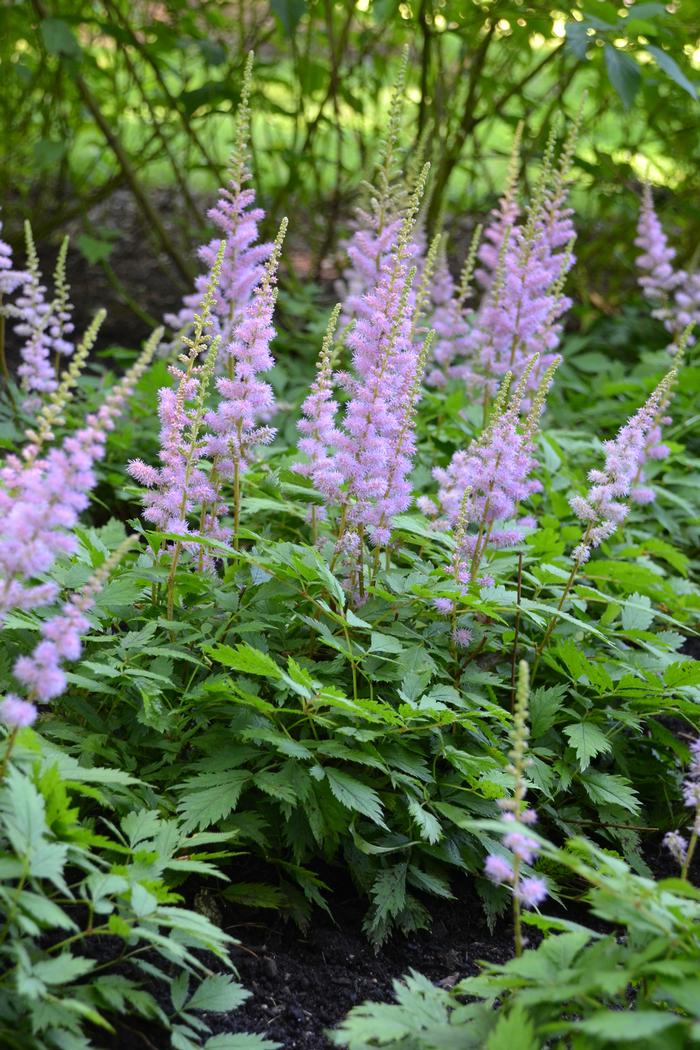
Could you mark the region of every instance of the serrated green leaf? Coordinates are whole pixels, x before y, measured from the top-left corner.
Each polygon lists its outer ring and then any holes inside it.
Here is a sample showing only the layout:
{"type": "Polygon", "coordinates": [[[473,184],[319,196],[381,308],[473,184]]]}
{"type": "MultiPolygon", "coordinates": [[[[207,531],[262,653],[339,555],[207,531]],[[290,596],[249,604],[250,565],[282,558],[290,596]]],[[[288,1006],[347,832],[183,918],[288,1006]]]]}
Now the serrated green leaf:
{"type": "Polygon", "coordinates": [[[531,736],[535,739],[544,735],[554,725],[558,714],[563,705],[563,699],[566,694],[566,686],[562,684],[546,688],[541,687],[533,690],[530,700],[529,707],[531,736]]]}
{"type": "Polygon", "coordinates": [[[387,828],[383,818],[381,801],[376,791],[344,772],[327,765],[324,769],[332,794],[343,805],[362,814],[380,826],[387,828]]]}
{"type": "Polygon", "coordinates": [[[485,1050],[541,1050],[541,1042],[536,1036],[534,1025],[522,1006],[517,1004],[506,1014],[501,1012],[496,1025],[487,1040],[485,1050]]]}
{"type": "Polygon", "coordinates": [[[236,883],[225,888],[221,893],[225,898],[252,908],[279,909],[284,901],[284,895],[279,887],[261,883],[236,883]]]}
{"type": "Polygon", "coordinates": [[[600,772],[589,768],[586,772],[581,775],[581,781],[586,792],[593,803],[618,806],[636,814],[640,808],[637,794],[626,779],[618,775],[600,772]]]}
{"type": "Polygon", "coordinates": [[[664,672],[664,684],[670,688],[678,688],[696,686],[700,685],[700,661],[692,659],[675,662],[667,667],[664,672]]]}
{"type": "Polygon", "coordinates": [[[625,630],[647,630],[653,621],[654,615],[649,597],[635,592],[628,599],[623,606],[621,615],[622,625],[625,630]]]}
{"type": "Polygon", "coordinates": [[[372,925],[378,925],[388,918],[397,916],[404,907],[406,898],[406,888],[407,866],[404,862],[379,871],[372,885],[371,894],[374,904],[375,913],[372,925]]]}
{"type": "Polygon", "coordinates": [[[29,854],[41,844],[46,829],[44,800],[32,781],[12,765],[6,776],[5,789],[0,796],[0,807],[4,816],[6,832],[15,852],[21,856],[29,854]]]}
{"type": "Polygon", "coordinates": [[[203,647],[203,651],[212,659],[223,665],[247,674],[257,675],[273,679],[278,679],[282,677],[282,671],[271,657],[247,643],[240,643],[234,648],[228,645],[208,646],[203,647]]]}
{"type": "Polygon", "coordinates": [[[617,1011],[609,1010],[601,1011],[583,1021],[577,1022],[573,1027],[610,1043],[642,1040],[646,1042],[655,1034],[680,1023],[682,1019],[672,1013],[643,1009],[617,1011]]]}
{"type": "Polygon", "coordinates": [[[187,1004],[188,1010],[192,1009],[219,1012],[233,1011],[249,998],[251,993],[231,977],[225,974],[216,974],[204,979],[196,989],[187,1004]]]}
{"type": "Polygon", "coordinates": [[[234,769],[217,772],[201,773],[184,781],[181,787],[181,797],[177,808],[182,820],[182,831],[186,833],[195,829],[203,830],[217,823],[235,810],[243,788],[251,777],[250,771],[234,769]]]}
{"type": "Polygon", "coordinates": [[[443,833],[442,826],[435,816],[431,813],[414,798],[410,798],[407,804],[410,815],[416,824],[422,837],[431,844],[436,844],[442,837],[443,833]]]}
{"type": "Polygon", "coordinates": [[[584,722],[564,727],[563,732],[568,738],[576,753],[581,771],[587,769],[592,758],[601,753],[609,753],[612,749],[610,742],[603,732],[594,724],[590,722],[584,722]]]}
{"type": "Polygon", "coordinates": [[[282,1044],[269,1040],[260,1035],[248,1033],[220,1033],[209,1038],[204,1045],[204,1050],[281,1050],[282,1044]]]}
{"type": "Polygon", "coordinates": [[[47,985],[58,985],[70,983],[90,972],[97,964],[95,960],[79,956],[74,956],[67,953],[63,953],[55,958],[40,961],[34,964],[32,973],[47,985]]]}

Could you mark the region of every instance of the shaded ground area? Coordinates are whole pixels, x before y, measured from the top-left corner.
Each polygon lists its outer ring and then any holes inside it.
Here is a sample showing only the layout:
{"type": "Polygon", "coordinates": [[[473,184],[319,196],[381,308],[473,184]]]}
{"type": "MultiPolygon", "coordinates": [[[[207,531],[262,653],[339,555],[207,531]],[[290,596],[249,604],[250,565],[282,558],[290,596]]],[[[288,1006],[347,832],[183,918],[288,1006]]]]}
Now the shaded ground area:
{"type": "MultiPolygon", "coordinates": [[[[317,909],[307,932],[276,914],[225,905],[224,914],[210,916],[241,943],[231,953],[241,982],[252,994],[245,1004],[230,1015],[209,1014],[206,1019],[214,1032],[255,1032],[282,1045],[285,1050],[331,1050],[325,1033],[341,1021],[352,1007],[366,1000],[393,1001],[392,982],[414,968],[446,988],[479,970],[479,961],[504,962],[513,956],[513,937],[508,911],[498,922],[493,932],[488,929],[482,903],[468,878],[453,887],[457,897],[453,901],[426,900],[432,919],[431,928],[408,937],[394,936],[376,953],[361,930],[367,902],[358,901],[349,888],[336,885],[330,899],[335,919],[317,909]]],[[[105,1050],[165,1050],[171,1043],[163,1031],[134,1018],[119,1022],[117,1034],[111,1039],[100,1033],[93,1036],[95,1046],[105,1050]]],[[[652,834],[645,841],[644,857],[657,878],[677,877],[677,866],[663,846],[661,836],[652,834]]],[[[565,908],[549,900],[543,912],[553,915],[559,914],[604,933],[612,927],[590,914],[585,905],[572,902],[565,908]]],[[[690,872],[690,881],[700,885],[700,854],[690,872]]],[[[109,945],[103,940],[95,949],[105,959],[109,958],[109,945]]],[[[170,1011],[161,986],[150,988],[170,1011]]],[[[533,942],[540,938],[536,930],[527,930],[533,942]]],[[[211,968],[219,969],[215,959],[211,968]]]]}
{"type": "MultiPolygon", "coordinates": [[[[395,936],[376,953],[361,930],[366,903],[334,897],[335,924],[328,914],[315,910],[310,929],[303,934],[296,925],[277,916],[237,909],[223,916],[222,926],[242,943],[231,953],[241,982],[252,994],[248,1001],[231,1015],[208,1014],[205,1018],[215,1032],[256,1032],[290,1050],[327,1050],[332,1046],[324,1033],[342,1020],[351,1007],[366,1000],[392,1000],[392,981],[413,968],[448,987],[477,970],[479,960],[505,961],[512,956],[512,936],[509,923],[503,922],[490,934],[484,915],[482,903],[467,883],[459,900],[430,902],[433,926],[408,938],[395,936]]],[[[164,1050],[171,1045],[167,1034],[134,1018],[119,1024],[115,1037],[105,1038],[103,1033],[93,1035],[94,1045],[106,1050],[164,1050]]],[[[109,956],[108,946],[103,942],[102,954],[109,956]]],[[[162,999],[162,989],[150,989],[162,999]]]]}
{"type": "Polygon", "coordinates": [[[287,1050],[324,1050],[331,1045],[325,1036],[326,1030],[339,1022],[353,1006],[367,999],[384,1000],[392,999],[392,981],[412,968],[447,986],[478,969],[478,960],[505,961],[512,956],[512,938],[508,924],[501,923],[492,935],[485,921],[482,903],[474,894],[464,894],[460,900],[431,903],[432,929],[419,932],[408,938],[394,937],[376,954],[360,929],[363,908],[352,902],[336,905],[337,926],[326,915],[317,913],[309,933],[303,935],[293,925],[275,921],[268,927],[247,926],[232,931],[245,945],[245,950],[239,949],[233,954],[242,982],[254,995],[234,1016],[235,1030],[256,1031],[282,1043],[287,1050]]]}

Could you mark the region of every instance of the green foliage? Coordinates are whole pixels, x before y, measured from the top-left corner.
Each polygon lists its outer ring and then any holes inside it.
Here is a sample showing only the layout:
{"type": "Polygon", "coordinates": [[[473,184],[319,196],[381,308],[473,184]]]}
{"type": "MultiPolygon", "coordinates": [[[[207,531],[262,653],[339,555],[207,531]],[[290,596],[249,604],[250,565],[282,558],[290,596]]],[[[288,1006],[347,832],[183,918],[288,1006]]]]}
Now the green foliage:
{"type": "Polygon", "coordinates": [[[658,882],[633,874],[625,863],[579,839],[571,842],[569,851],[546,848],[550,860],[569,869],[588,884],[588,901],[593,914],[615,928],[608,935],[569,921],[534,915],[528,921],[545,936],[541,942],[505,964],[482,964],[480,974],[461,981],[448,991],[432,984],[415,971],[394,984],[395,1004],[369,1003],[354,1008],[331,1037],[335,1044],[354,1050],[382,1047],[406,1050],[442,1050],[484,1047],[490,1050],[535,1050],[543,1045],[598,1050],[629,1044],[657,1050],[694,1044],[700,1018],[700,985],[696,974],[700,958],[700,892],[679,878],[658,882]]]}
{"type": "MultiPolygon", "coordinates": [[[[224,969],[230,969],[228,953],[232,940],[201,914],[183,907],[171,881],[187,874],[220,875],[209,859],[218,856],[199,849],[221,841],[222,835],[188,837],[175,820],[162,820],[154,810],[131,811],[118,822],[85,820],[91,799],[113,804],[133,779],[110,769],[84,768],[52,749],[44,750],[38,738],[27,729],[0,786],[0,973],[0,1041],[4,1047],[25,1050],[89,1046],[86,1024],[113,1032],[115,1017],[126,1012],[166,1028],[179,1050],[219,1046],[197,1011],[230,1012],[249,995],[228,973],[213,974],[202,961],[201,952],[210,953],[224,969]],[[152,990],[154,982],[170,987],[172,1010],[165,1010],[152,990]]],[[[250,1037],[249,1047],[262,1049],[277,1045],[250,1037]]]]}
{"type": "Polygon", "coordinates": [[[122,0],[105,0],[99,5],[63,0],[37,6],[25,0],[0,10],[0,57],[6,72],[0,126],[8,160],[0,177],[0,198],[33,200],[36,223],[42,234],[64,227],[67,215],[80,215],[79,249],[114,280],[109,255],[114,242],[102,233],[89,208],[125,184],[177,276],[187,277],[189,261],[166,227],[174,199],[183,223],[201,228],[206,220],[196,192],[220,185],[231,145],[231,114],[237,105],[249,49],[260,52],[252,102],[259,187],[274,203],[270,223],[307,208],[305,237],[312,250],[311,273],[320,274],[322,257],[335,243],[371,158],[380,151],[390,85],[397,79],[402,45],[409,44],[408,164],[414,164],[421,150],[435,163],[431,226],[442,208],[466,196],[472,210],[487,211],[506,165],[513,129],[524,120],[526,163],[540,156],[553,112],[573,117],[585,88],[584,133],[595,130],[595,142],[579,150],[576,161],[587,216],[605,221],[607,243],[630,243],[629,208],[625,188],[652,166],[656,177],[676,190],[674,213],[688,230],[682,255],[692,254],[692,207],[698,188],[698,146],[688,114],[697,110],[697,49],[700,32],[695,4],[638,3],[619,7],[605,0],[571,0],[555,9],[539,0],[525,8],[515,0],[477,5],[455,0],[426,0],[413,4],[271,0],[258,5],[254,15],[207,0],[172,0],[158,19],[122,0]],[[167,207],[152,190],[172,186],[167,207]],[[589,187],[604,183],[605,197],[594,199],[589,187]],[[319,194],[330,207],[317,207],[319,194]]]}
{"type": "MultiPolygon", "coordinates": [[[[66,693],[18,740],[0,783],[0,895],[5,925],[0,941],[0,1041],[17,1048],[85,1047],[87,1024],[109,1029],[127,1012],[165,1027],[178,1050],[265,1050],[274,1044],[251,1035],[213,1035],[198,1012],[230,1012],[247,996],[230,974],[211,972],[201,952],[213,953],[226,970],[231,939],[185,903],[200,880],[232,905],[276,911],[308,928],[318,907],[333,912],[332,874],[348,871],[367,909],[364,928],[371,945],[429,925],[431,900],[451,898],[457,875],[472,876],[493,920],[506,901],[481,879],[483,856],[497,842],[498,801],[513,792],[507,764],[517,661],[542,649],[531,698],[529,792],[547,834],[559,841],[585,829],[567,852],[549,847],[540,862],[562,897],[586,884],[592,912],[623,930],[620,938],[555,920],[532,919],[547,935],[540,945],[447,991],[414,974],[396,986],[398,1004],[358,1007],[335,1037],[343,1046],[362,1047],[530,1049],[540,1045],[681,1047],[697,1036],[698,894],[682,881],[650,881],[643,838],[680,826],[679,768],[699,723],[700,669],[684,648],[697,626],[700,462],[693,432],[700,371],[690,358],[667,429],[670,458],[649,465],[657,501],[634,512],[579,574],[559,610],[579,529],[567,502],[599,460],[601,444],[642,401],[668,366],[660,331],[630,308],[621,320],[595,320],[584,300],[539,437],[541,491],[532,502],[538,525],[517,548],[495,552],[488,567],[493,584],[461,593],[448,569],[454,542],[414,510],[398,517],[393,542],[359,596],[351,593],[329,540],[315,534],[319,496],[292,469],[296,419],[322,323],[317,287],[291,276],[281,299],[289,324],[278,340],[279,438],[244,475],[238,548],[194,536],[217,559],[216,572],[196,572],[188,558],[168,559],[168,544],[182,540],[143,527],[125,462],[157,457],[156,391],[170,379],[163,359],[143,378],[125,421],[111,434],[94,505],[76,531],[79,547],[50,570],[61,592],[79,588],[133,530],[140,538],[97,599],[81,660],[70,668],[66,693]],[[452,628],[469,626],[474,638],[465,652],[452,645],[452,628]],[[435,598],[456,602],[454,622],[437,611],[435,598]],[[151,980],[169,987],[169,1006],[153,994],[151,980]],[[104,964],[96,946],[119,945],[104,964]],[[240,872],[241,853],[261,875],[240,872]]],[[[379,140],[389,71],[405,70],[419,111],[408,111],[422,143],[438,162],[430,213],[480,165],[488,125],[496,146],[519,117],[528,117],[534,153],[551,108],[568,109],[571,83],[590,86],[583,124],[599,122],[610,105],[608,78],[641,130],[635,153],[651,141],[660,166],[671,157],[696,91],[682,54],[687,15],[644,3],[627,10],[566,8],[566,43],[550,12],[504,4],[495,23],[488,5],[356,6],[275,2],[254,31],[270,35],[251,103],[275,159],[276,207],[315,193],[312,223],[326,196],[354,191],[379,140]],[[386,45],[415,22],[420,28],[420,69],[386,45]],[[347,55],[330,46],[347,17],[347,55]],[[327,148],[343,131],[352,145],[347,156],[327,148]],[[354,61],[360,43],[371,61],[354,61]]],[[[217,4],[171,5],[172,19],[143,31],[120,0],[99,10],[55,4],[48,15],[25,20],[22,3],[0,11],[11,59],[4,107],[18,119],[7,145],[20,166],[30,148],[41,172],[56,166],[80,196],[97,124],[85,122],[86,90],[123,144],[137,184],[218,170],[243,63],[217,4]],[[151,144],[131,116],[157,105],[151,144]],[[34,105],[49,76],[56,86],[44,112],[34,105]]],[[[484,412],[458,385],[426,393],[417,415],[416,493],[431,491],[431,471],[481,431],[484,412]]],[[[402,111],[397,92],[371,201],[404,204],[399,176],[420,151],[400,149],[402,111]]],[[[15,611],[4,622],[0,666],[5,676],[40,637],[44,612],[15,611]]],[[[605,156],[582,148],[576,160],[581,188],[599,178],[610,196],[621,167],[632,175],[615,130],[605,156]]],[[[60,437],[103,401],[111,374],[95,365],[55,428],[60,437]]],[[[86,259],[108,265],[115,231],[87,229],[78,243],[86,259]]],[[[126,177],[118,153],[96,164],[100,178],[80,206],[126,177]]],[[[694,142],[677,179],[679,207],[697,179],[694,142]]],[[[22,435],[10,403],[3,407],[1,446],[15,449],[22,435]]],[[[12,185],[22,195],[33,191],[28,171],[12,185]]],[[[109,366],[119,371],[129,351],[115,351],[109,366]]],[[[262,161],[259,178],[269,189],[273,174],[262,161]]],[[[483,198],[492,172],[479,167],[483,198]]]]}

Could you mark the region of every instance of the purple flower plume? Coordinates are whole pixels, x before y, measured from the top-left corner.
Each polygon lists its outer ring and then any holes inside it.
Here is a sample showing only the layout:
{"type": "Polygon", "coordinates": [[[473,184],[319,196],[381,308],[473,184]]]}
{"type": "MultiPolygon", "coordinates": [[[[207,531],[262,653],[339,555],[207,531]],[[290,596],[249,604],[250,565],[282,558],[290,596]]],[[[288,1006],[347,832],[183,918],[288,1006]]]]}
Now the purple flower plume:
{"type": "Polygon", "coordinates": [[[446,257],[443,253],[437,265],[430,288],[432,308],[428,323],[436,334],[433,355],[434,365],[426,377],[426,383],[430,386],[440,388],[445,386],[450,377],[465,379],[464,366],[455,367],[454,362],[463,358],[470,330],[470,324],[464,310],[463,301],[464,296],[460,295],[448,266],[446,257]]]}
{"type": "Polygon", "coordinates": [[[493,853],[487,856],[484,870],[487,877],[496,884],[510,883],[515,903],[514,914],[516,929],[516,952],[523,947],[518,906],[537,907],[546,897],[548,892],[546,882],[537,876],[522,877],[522,865],[533,865],[540,851],[540,845],[528,830],[537,820],[537,812],[525,801],[529,789],[524,775],[531,761],[528,755],[529,728],[528,723],[529,683],[528,664],[521,660],[519,672],[513,723],[510,733],[512,747],[508,752],[509,762],[505,769],[514,779],[513,795],[498,800],[502,826],[501,834],[503,845],[508,851],[508,857],[493,853]]]}
{"type": "MultiPolygon", "coordinates": [[[[667,330],[675,338],[668,350],[674,351],[680,336],[688,326],[700,324],[700,274],[674,268],[675,250],[671,247],[654,208],[651,187],[647,184],[644,189],[635,243],[642,251],[636,261],[640,272],[639,283],[646,297],[654,307],[652,315],[664,323],[667,330]]],[[[693,340],[688,336],[685,343],[690,344],[693,340]]]]}
{"type": "MultiPolygon", "coordinates": [[[[12,249],[5,241],[0,238],[0,308],[4,311],[8,308],[2,303],[2,299],[13,294],[29,278],[27,273],[14,269],[12,257],[12,249]]],[[[0,233],[2,230],[2,224],[0,220],[0,233]]]]}
{"type": "Polygon", "coordinates": [[[561,319],[572,303],[562,292],[565,276],[575,261],[571,250],[575,234],[567,201],[570,149],[568,145],[564,150],[558,169],[554,170],[548,160],[523,225],[499,228],[499,255],[496,270],[478,310],[469,336],[465,344],[466,362],[487,394],[493,395],[500,380],[509,371],[518,382],[536,352],[539,356],[538,367],[530,375],[529,388],[534,389],[545,371],[554,360],[562,329],[561,319]]]}
{"type": "Polygon", "coordinates": [[[299,452],[304,455],[306,461],[294,463],[294,471],[309,478],[316,489],[328,499],[338,502],[344,478],[335,465],[332,450],[337,447],[341,434],[337,427],[338,402],[334,396],[333,359],[332,343],[341,307],[339,303],[330,317],[318,362],[315,380],[308,395],[302,405],[302,414],[297,427],[301,435],[298,444],[299,452]]]}
{"type": "MultiPolygon", "coordinates": [[[[558,359],[556,359],[545,374],[535,395],[530,413],[524,421],[519,411],[528,374],[524,374],[507,407],[495,409],[494,417],[482,435],[472,441],[467,450],[457,450],[446,468],[435,468],[432,473],[439,485],[436,504],[428,496],[418,500],[421,509],[436,520],[436,527],[455,530],[456,551],[453,568],[458,582],[465,588],[482,579],[478,571],[487,550],[512,546],[520,542],[532,524],[532,518],[519,516],[519,505],[541,489],[541,484],[532,475],[537,466],[534,444],[535,429],[558,359]]],[[[510,383],[507,378],[503,394],[504,400],[510,383]]]]}
{"type": "Polygon", "coordinates": [[[410,301],[416,268],[408,269],[411,256],[410,237],[427,172],[424,168],[408,208],[393,251],[383,264],[372,288],[363,296],[363,309],[345,341],[352,354],[352,373],[333,377],[329,351],[322,356],[316,382],[305,404],[300,449],[310,460],[298,467],[328,499],[343,507],[345,524],[350,530],[340,544],[347,555],[356,552],[358,543],[349,537],[365,529],[373,543],[382,545],[388,542],[394,516],[408,507],[411,501],[410,472],[415,447],[414,418],[429,341],[421,349],[413,338],[415,315],[410,301]],[[349,395],[342,419],[336,423],[336,403],[332,395],[334,379],[342,384],[349,395]]]}
{"type": "Polygon", "coordinates": [[[32,724],[36,717],[36,703],[47,703],[63,693],[68,682],[62,665],[66,662],[79,660],[82,650],[82,636],[90,626],[86,614],[90,609],[112,570],[133,541],[131,537],[126,540],[106,559],[84,587],[64,604],[60,612],[44,621],[41,628],[42,639],[29,655],[18,657],[13,668],[13,676],[23,687],[29,699],[24,701],[14,694],[9,694],[0,705],[0,716],[8,725],[19,727],[32,724]]]}
{"type": "MultiPolygon", "coordinates": [[[[629,513],[628,499],[634,495],[644,463],[649,456],[666,448],[655,443],[659,434],[659,421],[669,400],[671,390],[677,375],[676,369],[672,369],[655,389],[647,401],[621,429],[615,439],[604,442],[605,465],[603,469],[590,471],[588,476],[591,486],[586,496],[574,495],[569,500],[573,512],[586,526],[581,542],[572,551],[573,560],[581,564],[588,560],[592,551],[613,534],[629,513]]],[[[639,502],[649,502],[644,498],[639,502]]]]}
{"type": "Polygon", "coordinates": [[[137,459],[128,463],[128,471],[135,480],[147,489],[141,496],[144,507],[144,518],[162,531],[185,537],[191,533],[189,517],[196,511],[200,512],[199,531],[217,538],[224,538],[219,532],[218,520],[221,510],[217,488],[210,475],[198,464],[203,455],[203,447],[199,437],[203,424],[205,409],[205,398],[214,369],[220,338],[210,336],[215,287],[219,276],[224,250],[221,245],[201,305],[201,312],[194,315],[193,335],[182,338],[188,351],[179,356],[180,366],[171,363],[168,370],[176,382],[174,387],[162,387],[159,392],[158,414],[160,421],[160,467],[156,468],[137,459]],[[208,517],[201,514],[204,507],[209,509],[208,517]]]}
{"type": "Polygon", "coordinates": [[[676,830],[666,833],[663,839],[663,844],[682,869],[681,874],[686,878],[700,837],[700,738],[696,738],[690,745],[690,762],[682,786],[682,794],[685,805],[693,811],[693,820],[690,828],[691,836],[689,841],[676,830]]]}
{"type": "Polygon", "coordinates": [[[107,435],[154,353],[160,329],[149,341],[140,357],[122,380],[109,392],[98,411],[87,416],[83,427],[67,435],[60,444],[41,455],[39,446],[31,441],[20,455],[10,455],[0,469],[0,622],[11,609],[31,609],[55,600],[56,588],[52,582],[36,582],[36,578],[47,573],[59,555],[74,553],[77,541],[72,532],[80,514],[88,505],[90,492],[97,481],[93,466],[104,456],[107,435]]]}
{"type": "Polygon", "coordinates": [[[32,725],[36,719],[38,714],[37,708],[33,703],[23,700],[15,694],[9,693],[0,703],[0,720],[14,730],[32,725]]]}
{"type": "Polygon", "coordinates": [[[255,191],[247,185],[252,180],[248,165],[248,142],[250,118],[249,100],[252,75],[252,54],[246,66],[234,131],[234,142],[227,186],[221,189],[216,205],[208,211],[208,216],[221,234],[200,248],[198,253],[207,270],[195,280],[195,291],[184,298],[182,307],[178,313],[166,315],[165,322],[177,332],[192,330],[196,314],[200,311],[222,243],[225,247],[212,315],[212,335],[221,337],[222,363],[226,363],[226,348],[230,345],[252,295],[262,278],[264,265],[273,247],[268,243],[258,244],[258,227],[265,211],[254,207],[255,191]]]}
{"type": "Polygon", "coordinates": [[[41,405],[42,396],[57,390],[58,382],[50,357],[52,346],[52,338],[49,330],[53,321],[52,303],[46,299],[47,289],[41,282],[41,274],[30,226],[26,221],[25,232],[28,261],[28,267],[21,293],[16,299],[13,312],[18,319],[14,327],[16,334],[24,340],[20,351],[21,361],[18,370],[22,388],[28,395],[24,406],[32,412],[41,405]]]}
{"type": "Polygon", "coordinates": [[[217,407],[205,415],[205,423],[208,429],[203,445],[203,452],[214,462],[217,476],[229,480],[247,468],[252,448],[269,443],[274,439],[275,430],[260,423],[270,418],[274,409],[274,395],[271,385],[260,376],[275,366],[270,344],[276,335],[273,321],[276,293],[277,269],[288,222],[284,219],[259,283],[234,332],[230,343],[222,349],[228,374],[217,379],[216,386],[219,396],[217,407]]]}

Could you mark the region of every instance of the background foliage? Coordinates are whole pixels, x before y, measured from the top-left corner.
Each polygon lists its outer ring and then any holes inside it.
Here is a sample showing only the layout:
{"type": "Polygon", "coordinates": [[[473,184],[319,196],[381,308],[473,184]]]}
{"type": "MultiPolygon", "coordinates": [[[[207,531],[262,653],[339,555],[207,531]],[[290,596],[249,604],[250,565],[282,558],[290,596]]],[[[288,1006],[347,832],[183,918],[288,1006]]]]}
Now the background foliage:
{"type": "Polygon", "coordinates": [[[525,157],[538,157],[553,119],[572,119],[585,92],[583,135],[576,159],[578,219],[590,230],[589,251],[604,237],[608,260],[593,289],[580,279],[582,298],[604,308],[620,304],[620,286],[629,286],[629,261],[624,259],[636,210],[631,192],[645,173],[668,189],[666,219],[676,225],[682,263],[693,262],[697,241],[691,220],[698,189],[696,69],[700,60],[700,13],[691,2],[615,4],[602,0],[552,5],[541,0],[410,0],[280,0],[237,3],[87,3],[35,0],[2,5],[0,55],[4,76],[0,113],[3,156],[0,196],[13,238],[19,238],[19,215],[32,211],[38,241],[74,222],[78,248],[90,265],[103,267],[131,307],[138,284],[119,250],[119,210],[104,205],[123,187],[133,201],[141,228],[149,230],[149,253],[161,258],[171,282],[190,283],[192,233],[205,223],[206,193],[221,184],[244,59],[251,48],[257,52],[253,137],[257,186],[273,228],[283,214],[304,215],[304,230],[296,229],[296,274],[333,276],[332,254],[375,151],[402,44],[410,44],[410,138],[433,159],[431,225],[442,207],[473,215],[487,211],[499,191],[516,123],[523,120],[525,157]]]}

